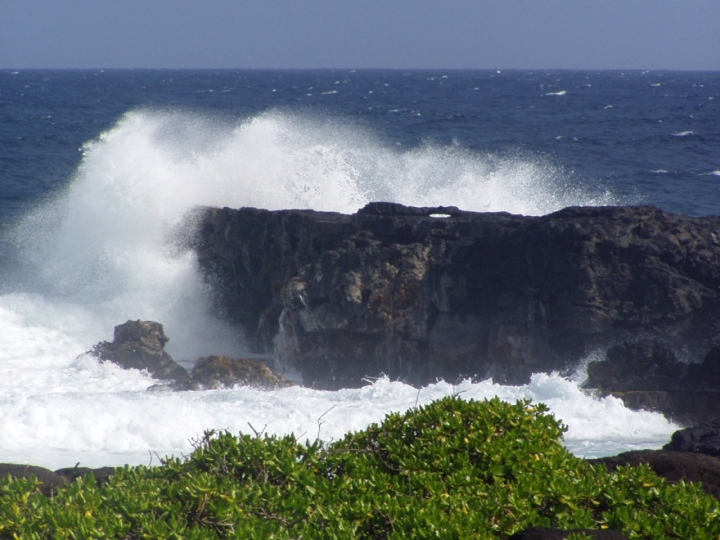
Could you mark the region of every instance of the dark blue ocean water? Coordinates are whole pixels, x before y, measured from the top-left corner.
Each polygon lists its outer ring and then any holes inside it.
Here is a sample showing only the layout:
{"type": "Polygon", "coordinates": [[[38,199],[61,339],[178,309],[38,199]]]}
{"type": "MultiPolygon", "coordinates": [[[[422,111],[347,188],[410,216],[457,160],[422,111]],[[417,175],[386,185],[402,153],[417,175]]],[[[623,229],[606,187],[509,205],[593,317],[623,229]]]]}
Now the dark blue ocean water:
{"type": "Polygon", "coordinates": [[[581,184],[585,190],[611,193],[613,202],[655,204],[669,211],[692,215],[720,214],[720,72],[450,71],[372,71],[336,70],[308,71],[93,71],[0,71],[0,223],[10,221],[68,183],[82,158],[81,146],[112,127],[128,111],[143,109],[198,113],[221,123],[245,120],[271,110],[308,115],[369,131],[386,147],[412,150],[424,145],[450,146],[481,154],[539,160],[556,168],[566,182],[581,184]]]}

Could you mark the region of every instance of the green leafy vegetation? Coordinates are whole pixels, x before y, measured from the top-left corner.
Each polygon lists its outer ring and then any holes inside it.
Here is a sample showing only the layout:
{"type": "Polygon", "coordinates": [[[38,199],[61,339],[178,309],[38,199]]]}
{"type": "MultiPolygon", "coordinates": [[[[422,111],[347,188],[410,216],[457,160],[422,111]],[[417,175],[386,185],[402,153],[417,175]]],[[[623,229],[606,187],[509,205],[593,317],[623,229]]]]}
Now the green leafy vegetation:
{"type": "Polygon", "coordinates": [[[169,459],[159,467],[120,467],[108,483],[99,488],[92,476],[77,480],[50,498],[40,493],[37,479],[5,479],[0,482],[0,538],[45,539],[218,539],[227,538],[322,539],[499,539],[531,526],[622,530],[629,538],[715,540],[720,536],[720,504],[695,484],[670,485],[646,466],[620,468],[613,474],[573,456],[560,443],[565,428],[542,406],[525,401],[509,404],[496,399],[480,402],[449,397],[403,414],[391,414],[382,422],[327,446],[318,441],[301,443],[293,437],[254,436],[207,432],[188,459],[169,459]]]}

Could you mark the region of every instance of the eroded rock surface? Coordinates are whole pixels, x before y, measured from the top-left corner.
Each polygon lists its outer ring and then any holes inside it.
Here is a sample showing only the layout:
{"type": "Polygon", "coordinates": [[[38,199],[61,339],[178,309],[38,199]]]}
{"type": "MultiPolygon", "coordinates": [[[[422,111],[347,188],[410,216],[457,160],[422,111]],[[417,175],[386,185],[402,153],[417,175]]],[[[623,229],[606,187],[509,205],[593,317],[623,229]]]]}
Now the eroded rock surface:
{"type": "Polygon", "coordinates": [[[201,390],[225,388],[232,388],[236,386],[250,386],[265,389],[275,389],[294,385],[294,383],[286,380],[280,375],[261,362],[245,358],[237,359],[232,359],[225,356],[211,356],[199,359],[191,372],[170,384],[170,388],[174,390],[201,390]]]}
{"type": "Polygon", "coordinates": [[[92,350],[86,353],[105,361],[110,361],[126,369],[132,369],[147,370],[154,378],[167,380],[181,377],[187,374],[186,370],[174,361],[170,355],[164,351],[164,346],[169,340],[164,332],[163,325],[153,321],[130,320],[115,327],[114,332],[114,338],[112,342],[103,341],[94,346],[92,350]]]}
{"type": "Polygon", "coordinates": [[[718,314],[720,281],[720,219],[678,217],[650,207],[568,208],[540,218],[498,213],[473,213],[451,208],[411,208],[389,203],[372,203],[353,215],[302,210],[204,209],[196,247],[202,267],[217,290],[221,313],[243,326],[256,352],[276,352],[280,361],[299,370],[306,384],[327,389],[362,385],[364,377],[383,374],[417,385],[469,376],[510,384],[526,383],[532,373],[571,369],[587,353],[643,336],[682,349],[684,355],[700,358],[720,335],[718,314]]]}

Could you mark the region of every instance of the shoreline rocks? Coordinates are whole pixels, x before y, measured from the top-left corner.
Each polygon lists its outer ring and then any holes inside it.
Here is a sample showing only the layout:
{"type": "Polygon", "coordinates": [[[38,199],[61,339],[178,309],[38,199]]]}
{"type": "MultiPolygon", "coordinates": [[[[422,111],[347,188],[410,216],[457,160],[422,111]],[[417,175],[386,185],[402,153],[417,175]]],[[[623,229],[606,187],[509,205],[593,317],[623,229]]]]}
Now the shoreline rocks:
{"type": "Polygon", "coordinates": [[[163,348],[170,339],[165,335],[163,325],[153,321],[130,320],[114,328],[114,342],[100,342],[85,354],[93,356],[102,361],[110,361],[125,369],[147,370],[154,378],[173,382],[151,386],[151,389],[168,389],[176,391],[201,390],[231,388],[236,385],[254,387],[264,389],[273,389],[295,385],[261,362],[245,358],[233,359],[223,356],[212,356],[199,359],[190,373],[174,361],[163,348]]]}
{"type": "Polygon", "coordinates": [[[525,384],[534,372],[570,371],[588,353],[640,338],[661,340],[689,360],[698,360],[720,339],[720,237],[720,218],[692,218],[669,214],[652,207],[568,208],[543,217],[467,212],[448,207],[414,208],[392,203],[371,203],[353,215],[305,210],[200,209],[198,231],[194,244],[202,270],[216,291],[218,312],[242,327],[256,353],[275,353],[279,366],[297,369],[308,386],[325,389],[361,386],[366,378],[382,375],[417,386],[465,377],[490,378],[502,384],[525,384]]]}
{"type": "Polygon", "coordinates": [[[698,453],[720,458],[720,422],[712,422],[676,431],[672,436],[671,441],[663,447],[664,450],[684,452],[698,453]]]}
{"type": "Polygon", "coordinates": [[[233,359],[223,356],[211,356],[199,359],[191,372],[169,384],[169,388],[177,391],[204,390],[224,388],[232,388],[236,385],[243,386],[249,386],[268,390],[292,386],[296,385],[285,379],[264,364],[247,358],[233,359]]]}
{"type": "Polygon", "coordinates": [[[169,340],[164,331],[163,325],[153,321],[130,320],[115,327],[114,332],[114,338],[112,342],[103,341],[95,345],[92,350],[85,353],[94,356],[103,361],[110,361],[125,369],[147,370],[153,377],[158,379],[173,380],[186,375],[187,371],[183,367],[176,363],[168,353],[164,351],[164,346],[169,340]]]}

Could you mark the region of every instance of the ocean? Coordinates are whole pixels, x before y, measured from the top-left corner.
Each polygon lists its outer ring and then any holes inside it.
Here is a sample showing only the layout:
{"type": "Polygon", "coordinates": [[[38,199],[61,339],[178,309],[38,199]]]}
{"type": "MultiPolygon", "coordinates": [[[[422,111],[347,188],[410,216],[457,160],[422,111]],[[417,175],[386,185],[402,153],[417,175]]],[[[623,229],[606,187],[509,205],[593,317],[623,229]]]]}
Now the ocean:
{"type": "MultiPolygon", "coordinates": [[[[449,384],[444,381],[419,389],[385,378],[370,379],[364,388],[329,392],[300,387],[265,392],[248,388],[180,393],[146,391],[155,382],[146,373],[122,370],[82,354],[101,340],[111,340],[114,326],[132,318],[161,321],[170,340],[166,350],[185,367],[209,354],[248,355],[241,332],[213,314],[211,292],[199,272],[194,253],[182,247],[182,220],[196,205],[331,210],[351,213],[371,201],[383,200],[423,206],[454,205],[466,210],[542,215],[570,205],[650,204],[678,214],[720,215],[720,72],[451,71],[387,71],[383,70],[255,71],[0,71],[0,462],[30,463],[47,467],[158,464],[165,455],[187,456],[205,429],[226,429],[232,432],[294,433],[301,439],[336,440],[396,412],[454,393],[469,398],[531,399],[543,402],[568,426],[564,444],[576,455],[594,458],[631,449],[661,447],[678,427],[657,413],[629,411],[614,397],[600,399],[582,390],[583,366],[571,377],[538,373],[527,386],[501,386],[490,381],[449,384]]],[[[588,351],[586,361],[601,358],[599,351],[588,351]]]]}

